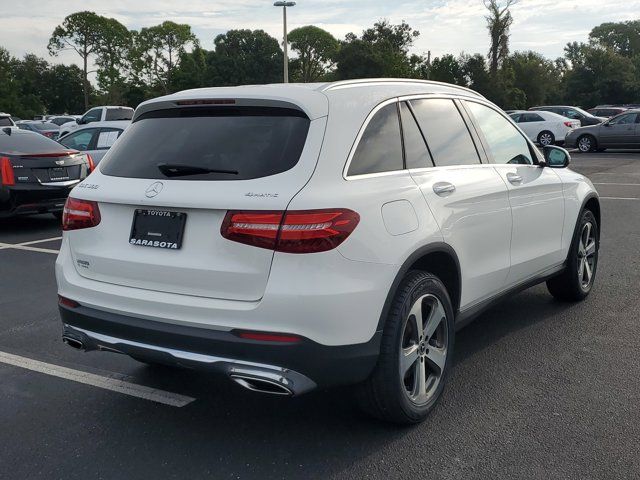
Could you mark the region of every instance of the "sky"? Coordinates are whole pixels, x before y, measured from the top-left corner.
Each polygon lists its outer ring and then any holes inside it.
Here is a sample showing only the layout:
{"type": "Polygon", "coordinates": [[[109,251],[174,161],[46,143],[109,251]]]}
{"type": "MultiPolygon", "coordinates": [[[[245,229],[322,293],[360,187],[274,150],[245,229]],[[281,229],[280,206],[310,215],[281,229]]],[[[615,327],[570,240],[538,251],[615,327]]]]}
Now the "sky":
{"type": "MultiPolygon", "coordinates": [[[[278,39],[282,38],[282,11],[267,0],[236,0],[232,2],[214,0],[45,0],[0,0],[0,45],[19,58],[30,52],[60,63],[74,63],[78,61],[72,52],[64,52],[57,58],[50,58],[46,47],[52,31],[68,14],[83,10],[90,10],[102,15],[115,18],[131,29],[138,29],[158,24],[166,20],[190,24],[204,48],[212,49],[214,36],[229,30],[242,28],[262,29],[278,39]]],[[[341,40],[348,32],[360,33],[379,19],[386,18],[395,24],[404,20],[421,33],[412,48],[412,53],[423,54],[430,50],[433,57],[448,53],[488,53],[488,42],[482,0],[415,0],[411,1],[351,0],[298,0],[296,7],[288,9],[289,30],[305,25],[315,25],[327,30],[341,40]]],[[[562,55],[565,43],[572,41],[586,41],[589,31],[602,22],[640,19],[640,0],[520,0],[512,9],[514,21],[511,31],[511,51],[535,50],[552,59],[562,55]]]]}

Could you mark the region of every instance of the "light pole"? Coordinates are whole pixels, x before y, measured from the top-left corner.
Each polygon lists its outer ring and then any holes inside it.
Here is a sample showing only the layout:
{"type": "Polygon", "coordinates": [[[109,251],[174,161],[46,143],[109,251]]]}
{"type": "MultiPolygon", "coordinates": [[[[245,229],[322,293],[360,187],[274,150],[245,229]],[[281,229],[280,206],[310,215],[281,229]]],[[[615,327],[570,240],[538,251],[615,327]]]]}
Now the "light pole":
{"type": "Polygon", "coordinates": [[[296,2],[290,1],[278,1],[274,3],[274,6],[283,8],[283,39],[284,61],[284,83],[289,83],[288,66],[288,51],[287,28],[287,7],[292,7],[296,5],[296,2]]]}

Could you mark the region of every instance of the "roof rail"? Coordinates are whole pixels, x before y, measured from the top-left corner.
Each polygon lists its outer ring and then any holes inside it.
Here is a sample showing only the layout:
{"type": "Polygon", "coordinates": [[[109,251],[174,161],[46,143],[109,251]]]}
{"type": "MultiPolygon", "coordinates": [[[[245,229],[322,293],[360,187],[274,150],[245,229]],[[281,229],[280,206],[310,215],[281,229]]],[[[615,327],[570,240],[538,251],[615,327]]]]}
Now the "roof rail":
{"type": "Polygon", "coordinates": [[[364,86],[369,85],[398,83],[428,85],[438,85],[465,91],[479,97],[484,98],[481,94],[469,88],[443,82],[419,79],[401,78],[370,78],[366,79],[357,79],[332,82],[322,86],[319,90],[323,92],[346,86],[355,86],[360,85],[364,86]]]}

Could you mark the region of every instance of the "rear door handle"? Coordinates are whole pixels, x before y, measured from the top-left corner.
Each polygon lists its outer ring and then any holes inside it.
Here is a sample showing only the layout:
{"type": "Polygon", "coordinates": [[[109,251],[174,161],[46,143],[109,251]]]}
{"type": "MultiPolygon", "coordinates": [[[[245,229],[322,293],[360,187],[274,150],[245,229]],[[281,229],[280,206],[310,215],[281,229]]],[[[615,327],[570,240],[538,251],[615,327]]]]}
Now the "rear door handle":
{"type": "Polygon", "coordinates": [[[507,180],[512,184],[517,185],[521,184],[523,179],[520,175],[513,173],[508,173],[507,176],[507,180]]]}
{"type": "Polygon", "coordinates": [[[454,185],[448,182],[438,182],[433,185],[433,190],[436,194],[440,196],[444,196],[448,194],[453,193],[456,189],[454,185]]]}

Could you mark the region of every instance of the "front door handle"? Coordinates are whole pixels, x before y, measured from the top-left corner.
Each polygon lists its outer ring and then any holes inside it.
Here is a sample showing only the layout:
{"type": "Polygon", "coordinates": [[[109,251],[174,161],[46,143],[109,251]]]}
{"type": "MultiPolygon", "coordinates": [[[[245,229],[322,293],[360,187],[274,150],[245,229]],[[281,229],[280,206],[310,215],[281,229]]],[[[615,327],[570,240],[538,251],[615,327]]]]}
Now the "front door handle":
{"type": "Polygon", "coordinates": [[[514,185],[518,185],[522,183],[523,179],[520,175],[513,173],[508,173],[507,175],[507,179],[510,183],[514,185]]]}
{"type": "Polygon", "coordinates": [[[433,185],[433,190],[437,195],[442,196],[453,193],[456,189],[454,185],[448,182],[438,182],[433,185]]]}

